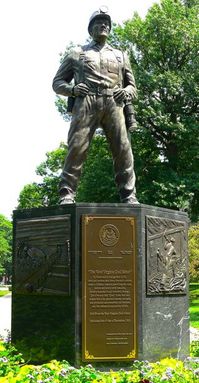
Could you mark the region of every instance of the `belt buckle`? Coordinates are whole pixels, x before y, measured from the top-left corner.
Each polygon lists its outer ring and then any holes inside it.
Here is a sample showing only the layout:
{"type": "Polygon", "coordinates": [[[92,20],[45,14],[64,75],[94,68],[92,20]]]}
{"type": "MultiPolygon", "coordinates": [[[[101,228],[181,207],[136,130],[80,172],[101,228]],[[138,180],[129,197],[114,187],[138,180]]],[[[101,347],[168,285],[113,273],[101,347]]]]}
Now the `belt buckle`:
{"type": "Polygon", "coordinates": [[[112,89],[107,88],[103,89],[99,86],[98,86],[96,90],[96,94],[99,96],[112,96],[113,94],[113,93],[112,89]]]}

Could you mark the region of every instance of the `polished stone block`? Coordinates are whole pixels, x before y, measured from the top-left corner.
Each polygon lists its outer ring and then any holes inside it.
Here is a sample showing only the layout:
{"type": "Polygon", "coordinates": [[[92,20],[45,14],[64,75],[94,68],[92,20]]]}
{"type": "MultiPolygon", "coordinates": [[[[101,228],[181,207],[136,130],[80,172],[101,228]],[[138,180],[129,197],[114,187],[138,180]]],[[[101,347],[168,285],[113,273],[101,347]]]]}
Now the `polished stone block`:
{"type": "Polygon", "coordinates": [[[75,360],[75,276],[74,253],[74,243],[71,237],[71,232],[74,225],[74,221],[71,208],[67,209],[67,214],[63,209],[56,208],[19,210],[14,212],[14,235],[13,258],[13,287],[12,310],[12,340],[24,355],[26,359],[32,362],[37,363],[48,361],[56,358],[60,360],[65,359],[74,364],[75,360]]]}
{"type": "Polygon", "coordinates": [[[155,360],[168,356],[183,358],[189,355],[188,283],[187,224],[187,213],[145,205],[130,206],[126,204],[73,204],[69,205],[14,211],[13,305],[12,336],[20,351],[25,351],[26,357],[35,362],[45,361],[51,359],[66,359],[77,366],[86,363],[110,366],[127,366],[135,359],[155,360]]]}

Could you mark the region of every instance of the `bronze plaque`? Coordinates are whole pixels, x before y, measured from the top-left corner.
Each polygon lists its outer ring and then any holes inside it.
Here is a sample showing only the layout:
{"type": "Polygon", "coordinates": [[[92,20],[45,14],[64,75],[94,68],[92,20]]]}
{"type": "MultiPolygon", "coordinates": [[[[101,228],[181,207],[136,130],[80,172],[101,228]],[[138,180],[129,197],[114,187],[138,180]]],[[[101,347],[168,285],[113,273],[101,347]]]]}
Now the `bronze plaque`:
{"type": "Polygon", "coordinates": [[[116,361],[121,360],[130,361],[136,357],[136,329],[135,274],[135,219],[130,217],[90,216],[86,215],[82,217],[83,221],[82,229],[83,233],[82,239],[83,243],[83,295],[82,299],[83,313],[82,328],[83,340],[83,354],[82,356],[84,361],[116,361]]]}

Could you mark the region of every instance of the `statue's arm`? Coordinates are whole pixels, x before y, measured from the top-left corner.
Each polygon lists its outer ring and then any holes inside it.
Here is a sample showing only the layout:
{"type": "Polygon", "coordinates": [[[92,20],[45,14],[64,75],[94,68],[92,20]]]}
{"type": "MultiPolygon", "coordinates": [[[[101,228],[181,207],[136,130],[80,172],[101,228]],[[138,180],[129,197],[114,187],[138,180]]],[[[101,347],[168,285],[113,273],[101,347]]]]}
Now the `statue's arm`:
{"type": "Polygon", "coordinates": [[[66,55],[55,76],[53,80],[53,82],[52,86],[54,91],[58,94],[66,96],[72,96],[73,94],[73,85],[70,84],[74,76],[74,72],[73,68],[74,68],[73,62],[74,58],[71,52],[70,54],[66,55]]]}
{"type": "Polygon", "coordinates": [[[124,71],[123,73],[124,77],[123,81],[124,85],[124,88],[129,95],[130,95],[132,99],[135,99],[137,96],[137,91],[134,76],[131,67],[129,59],[127,55],[125,53],[124,55],[124,71]]]}

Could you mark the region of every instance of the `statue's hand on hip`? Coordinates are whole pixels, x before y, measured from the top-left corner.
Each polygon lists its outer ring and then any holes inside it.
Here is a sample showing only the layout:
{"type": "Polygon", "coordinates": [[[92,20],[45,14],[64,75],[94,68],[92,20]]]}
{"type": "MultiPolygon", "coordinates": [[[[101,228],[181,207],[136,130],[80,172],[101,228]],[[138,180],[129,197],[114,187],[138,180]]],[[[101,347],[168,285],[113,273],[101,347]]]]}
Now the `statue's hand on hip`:
{"type": "Polygon", "coordinates": [[[75,85],[73,89],[73,92],[74,96],[86,96],[88,94],[89,90],[88,86],[87,85],[83,83],[78,83],[80,84],[75,85]]]}
{"type": "Polygon", "coordinates": [[[127,94],[126,90],[122,88],[119,88],[115,90],[114,93],[114,98],[116,102],[121,102],[125,100],[127,95],[127,94]]]}

